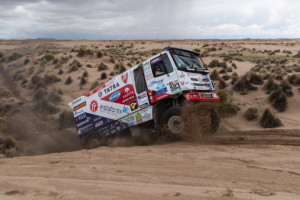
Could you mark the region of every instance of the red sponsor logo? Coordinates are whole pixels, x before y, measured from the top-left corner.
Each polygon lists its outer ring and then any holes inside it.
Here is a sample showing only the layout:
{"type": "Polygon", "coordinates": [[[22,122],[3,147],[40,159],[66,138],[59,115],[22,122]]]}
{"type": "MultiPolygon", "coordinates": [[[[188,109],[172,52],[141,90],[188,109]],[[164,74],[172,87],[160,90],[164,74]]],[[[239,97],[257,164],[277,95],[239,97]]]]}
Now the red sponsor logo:
{"type": "Polygon", "coordinates": [[[128,79],[128,73],[124,73],[126,74],[122,74],[121,77],[122,81],[126,84],[128,79]]]}
{"type": "Polygon", "coordinates": [[[90,105],[90,109],[92,112],[96,112],[98,108],[98,104],[97,101],[93,100],[94,101],[91,101],[90,105]]]}

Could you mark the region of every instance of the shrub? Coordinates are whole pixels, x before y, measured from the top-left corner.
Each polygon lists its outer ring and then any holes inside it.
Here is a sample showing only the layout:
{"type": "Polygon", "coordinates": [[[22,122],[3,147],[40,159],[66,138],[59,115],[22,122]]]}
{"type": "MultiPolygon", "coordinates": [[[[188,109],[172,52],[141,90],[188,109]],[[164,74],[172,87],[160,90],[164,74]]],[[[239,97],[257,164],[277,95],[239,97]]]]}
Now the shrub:
{"type": "Polygon", "coordinates": [[[100,51],[97,52],[97,57],[100,58],[103,56],[102,52],[100,51]]]}
{"type": "Polygon", "coordinates": [[[223,74],[222,79],[226,81],[230,79],[232,77],[228,75],[224,75],[223,74]]]}
{"type": "Polygon", "coordinates": [[[36,108],[34,109],[40,112],[45,112],[49,114],[54,114],[60,111],[59,110],[59,109],[50,102],[48,98],[44,96],[41,101],[37,102],[34,108],[36,108]]]}
{"type": "Polygon", "coordinates": [[[95,89],[99,84],[99,82],[98,81],[94,81],[91,86],[90,89],[91,90],[95,89]]]}
{"type": "Polygon", "coordinates": [[[77,55],[78,57],[82,57],[85,56],[85,50],[82,48],[81,47],[78,51],[77,55]]]}
{"type": "Polygon", "coordinates": [[[103,80],[107,78],[107,75],[104,71],[101,75],[100,79],[103,80]]]}
{"type": "Polygon", "coordinates": [[[7,62],[11,62],[16,60],[22,57],[22,55],[17,53],[14,53],[7,58],[7,62]]]}
{"type": "Polygon", "coordinates": [[[0,52],[0,58],[3,58],[4,56],[3,52],[0,52]]]}
{"type": "Polygon", "coordinates": [[[228,99],[228,94],[224,91],[220,91],[222,90],[218,91],[218,95],[220,96],[220,102],[216,102],[217,106],[217,110],[220,115],[223,116],[228,116],[233,115],[237,113],[239,109],[236,105],[231,103],[228,99]]]}
{"type": "Polygon", "coordinates": [[[85,77],[83,76],[81,76],[80,81],[80,86],[81,86],[87,83],[87,81],[85,77]]]}
{"type": "Polygon", "coordinates": [[[74,126],[74,119],[73,112],[69,110],[64,110],[59,116],[58,121],[57,119],[58,129],[60,130],[64,128],[66,128],[74,126]]]}
{"type": "Polygon", "coordinates": [[[248,108],[245,112],[244,115],[247,120],[251,121],[255,119],[257,119],[258,115],[258,109],[254,107],[252,107],[248,108]]]}
{"type": "Polygon", "coordinates": [[[48,62],[54,59],[54,56],[52,55],[45,55],[45,56],[41,58],[45,60],[48,62]]]}
{"type": "Polygon", "coordinates": [[[233,88],[236,91],[240,91],[241,94],[247,94],[248,90],[257,90],[257,87],[251,85],[250,81],[248,79],[247,75],[242,76],[240,79],[239,78],[236,82],[233,88]]]}
{"type": "Polygon", "coordinates": [[[44,88],[40,88],[34,93],[33,97],[33,101],[37,101],[36,102],[41,100],[44,96],[46,96],[47,93],[45,89],[44,88]]]}
{"type": "Polygon", "coordinates": [[[82,65],[79,61],[75,60],[70,64],[69,72],[68,70],[69,73],[75,71],[77,71],[81,66],[82,68],[82,65]]]}
{"type": "Polygon", "coordinates": [[[235,63],[232,63],[231,66],[232,68],[237,69],[237,67],[235,63]]]}
{"type": "Polygon", "coordinates": [[[273,107],[277,109],[280,112],[282,112],[286,110],[287,106],[288,102],[287,104],[287,99],[285,93],[281,90],[283,89],[279,88],[277,89],[271,93],[269,97],[269,101],[272,103],[273,107]]]}
{"type": "Polygon", "coordinates": [[[59,90],[57,90],[54,88],[52,88],[52,89],[48,95],[49,100],[54,103],[57,103],[62,101],[62,98],[58,91],[59,90]]]}
{"type": "Polygon", "coordinates": [[[53,59],[52,63],[55,64],[57,64],[59,60],[56,58],[54,59],[53,59]]]}
{"type": "Polygon", "coordinates": [[[227,86],[226,82],[222,79],[220,79],[219,82],[219,89],[225,89],[227,86]]]}
{"type": "Polygon", "coordinates": [[[44,77],[45,82],[48,86],[48,84],[52,84],[58,82],[62,81],[61,80],[61,79],[54,75],[47,75],[47,73],[44,77]]]}
{"type": "Polygon", "coordinates": [[[208,65],[209,68],[220,67],[221,65],[221,63],[217,60],[212,60],[208,65]]]}
{"type": "Polygon", "coordinates": [[[72,79],[70,76],[66,79],[65,84],[67,85],[71,84],[73,80],[72,79]]]}
{"type": "Polygon", "coordinates": [[[88,72],[86,71],[84,72],[83,72],[82,76],[84,77],[88,77],[88,72]]]}
{"type": "Polygon", "coordinates": [[[283,125],[280,119],[275,117],[270,111],[271,110],[267,109],[264,112],[264,113],[260,121],[261,126],[265,128],[273,128],[283,126],[283,125]]]}
{"type": "Polygon", "coordinates": [[[296,55],[292,56],[295,57],[300,58],[300,50],[299,50],[296,55]]]}
{"type": "Polygon", "coordinates": [[[256,73],[252,72],[248,74],[250,83],[257,85],[262,85],[264,83],[260,75],[259,75],[256,73]]]}
{"type": "Polygon", "coordinates": [[[27,65],[30,61],[27,57],[24,61],[24,65],[27,65]]]}
{"type": "Polygon", "coordinates": [[[117,63],[116,65],[115,63],[114,70],[118,72],[117,73],[121,74],[122,73],[125,71],[126,71],[126,69],[122,63],[117,63]]]}
{"type": "Polygon", "coordinates": [[[278,88],[278,84],[274,82],[275,81],[271,78],[264,84],[263,89],[266,90],[267,93],[269,93],[273,91],[278,88]]]}
{"type": "Polygon", "coordinates": [[[289,97],[293,96],[292,88],[290,84],[289,84],[287,80],[282,80],[279,85],[279,86],[286,95],[287,96],[289,97]]]}
{"type": "Polygon", "coordinates": [[[101,62],[98,66],[98,71],[101,71],[109,69],[108,68],[105,64],[101,62]]]}
{"type": "Polygon", "coordinates": [[[300,75],[298,74],[299,75],[294,74],[290,76],[288,76],[288,80],[290,84],[297,86],[299,86],[300,84],[300,75]]]}
{"type": "Polygon", "coordinates": [[[216,69],[214,69],[210,74],[210,78],[213,80],[219,80],[219,75],[216,69]]]}
{"type": "Polygon", "coordinates": [[[58,74],[60,75],[64,73],[65,72],[61,69],[59,69],[58,74]]]}

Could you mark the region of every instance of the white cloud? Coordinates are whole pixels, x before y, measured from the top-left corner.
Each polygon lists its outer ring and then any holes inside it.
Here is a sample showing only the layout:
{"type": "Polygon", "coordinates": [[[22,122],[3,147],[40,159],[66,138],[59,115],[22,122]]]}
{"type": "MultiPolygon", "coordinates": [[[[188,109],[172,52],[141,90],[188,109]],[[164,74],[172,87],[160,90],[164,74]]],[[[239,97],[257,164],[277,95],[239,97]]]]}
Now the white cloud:
{"type": "Polygon", "coordinates": [[[218,0],[205,1],[201,0],[154,0],[150,1],[144,0],[88,0],[84,1],[78,0],[20,0],[12,1],[0,0],[0,38],[8,39],[13,38],[19,39],[41,37],[53,37],[59,39],[153,39],[216,38],[265,38],[296,37],[300,37],[300,16],[298,9],[300,6],[300,2],[295,0],[258,0],[246,1],[230,0],[226,1],[218,0]]]}

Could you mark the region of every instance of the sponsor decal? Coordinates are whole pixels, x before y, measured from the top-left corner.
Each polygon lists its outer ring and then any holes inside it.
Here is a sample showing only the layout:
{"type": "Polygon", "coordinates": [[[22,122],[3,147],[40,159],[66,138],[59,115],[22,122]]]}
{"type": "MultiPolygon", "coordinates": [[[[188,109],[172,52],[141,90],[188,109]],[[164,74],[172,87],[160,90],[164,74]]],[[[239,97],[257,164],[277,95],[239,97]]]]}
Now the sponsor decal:
{"type": "Polygon", "coordinates": [[[131,111],[136,110],[138,108],[137,103],[136,101],[132,101],[131,103],[130,101],[130,105],[131,111]]]}
{"type": "Polygon", "coordinates": [[[74,115],[76,116],[81,114],[84,113],[84,110],[79,110],[81,111],[76,110],[75,112],[74,110],[74,115]]]}
{"type": "Polygon", "coordinates": [[[84,102],[78,105],[73,108],[73,111],[76,111],[86,106],[86,102],[84,102]]]}
{"type": "Polygon", "coordinates": [[[172,94],[176,93],[180,91],[180,86],[178,81],[172,81],[174,82],[169,82],[168,84],[170,88],[172,94]]]}
{"type": "Polygon", "coordinates": [[[93,120],[95,122],[100,120],[101,119],[103,118],[101,116],[96,118],[93,120]]]}
{"type": "Polygon", "coordinates": [[[121,77],[122,81],[126,84],[128,79],[128,73],[124,73],[126,74],[122,74],[121,77]]]}
{"type": "Polygon", "coordinates": [[[89,122],[90,122],[90,117],[87,117],[87,119],[81,122],[76,124],[77,127],[79,127],[89,122]]]}
{"type": "Polygon", "coordinates": [[[98,97],[101,98],[103,94],[100,90],[98,93],[98,97]]]}
{"type": "Polygon", "coordinates": [[[150,87],[154,85],[158,85],[163,83],[163,79],[159,80],[155,80],[151,81],[149,85],[147,86],[150,87]]]}
{"type": "Polygon", "coordinates": [[[98,104],[97,101],[93,100],[94,101],[91,101],[90,105],[90,109],[92,112],[96,112],[98,108],[98,104]]]}
{"type": "Polygon", "coordinates": [[[82,98],[81,97],[73,101],[72,102],[72,106],[80,102],[81,100],[82,102],[82,98]]]}
{"type": "Polygon", "coordinates": [[[146,97],[147,97],[147,92],[144,92],[138,96],[139,101],[140,100],[146,97]]]}
{"type": "Polygon", "coordinates": [[[134,116],[132,115],[127,117],[121,120],[124,121],[122,122],[129,123],[134,122],[134,116]]]}
{"type": "Polygon", "coordinates": [[[150,104],[147,102],[142,104],[141,103],[140,108],[144,108],[148,106],[150,104]]]}
{"type": "Polygon", "coordinates": [[[165,84],[163,84],[161,85],[156,87],[157,92],[156,90],[157,94],[157,95],[161,95],[167,92],[167,88],[165,84]]]}
{"type": "Polygon", "coordinates": [[[151,119],[151,114],[144,111],[143,114],[141,113],[140,112],[135,115],[135,117],[137,124],[139,124],[151,119]]]}
{"type": "Polygon", "coordinates": [[[130,100],[134,98],[135,98],[135,96],[131,96],[127,98],[123,100],[122,99],[122,103],[125,103],[130,100]]]}
{"type": "Polygon", "coordinates": [[[129,108],[126,106],[124,106],[122,112],[128,114],[129,112],[129,108]]]}
{"type": "Polygon", "coordinates": [[[99,126],[103,125],[103,121],[100,121],[96,123],[95,126],[95,127],[99,127],[99,126]]]}
{"type": "Polygon", "coordinates": [[[87,132],[91,130],[93,128],[93,124],[88,124],[88,125],[79,129],[78,130],[78,135],[82,134],[83,132],[87,132]]]}
{"type": "Polygon", "coordinates": [[[109,101],[115,101],[121,96],[121,92],[119,91],[114,93],[109,97],[109,101]]]}
{"type": "Polygon", "coordinates": [[[83,115],[79,115],[78,118],[77,116],[75,120],[78,121],[85,119],[87,117],[86,114],[81,114],[83,115]]]}
{"type": "Polygon", "coordinates": [[[100,105],[100,112],[104,112],[108,114],[116,115],[117,114],[121,114],[122,112],[122,110],[114,107],[112,106],[108,106],[100,105]]]}
{"type": "Polygon", "coordinates": [[[105,94],[106,94],[114,90],[120,86],[118,82],[116,83],[115,83],[111,85],[110,85],[106,88],[104,90],[105,94]]]}

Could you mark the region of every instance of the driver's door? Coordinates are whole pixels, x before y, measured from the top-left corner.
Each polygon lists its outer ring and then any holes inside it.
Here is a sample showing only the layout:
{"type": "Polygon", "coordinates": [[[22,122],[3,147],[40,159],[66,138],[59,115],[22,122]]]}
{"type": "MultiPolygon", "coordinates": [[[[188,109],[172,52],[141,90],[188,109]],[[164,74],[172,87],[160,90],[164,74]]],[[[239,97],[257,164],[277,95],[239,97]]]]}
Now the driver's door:
{"type": "Polygon", "coordinates": [[[160,100],[170,96],[181,91],[180,85],[178,79],[177,71],[171,63],[169,55],[167,53],[163,53],[159,55],[150,60],[144,62],[143,64],[145,76],[146,81],[148,89],[148,93],[150,100],[151,104],[152,104],[160,100]]]}

